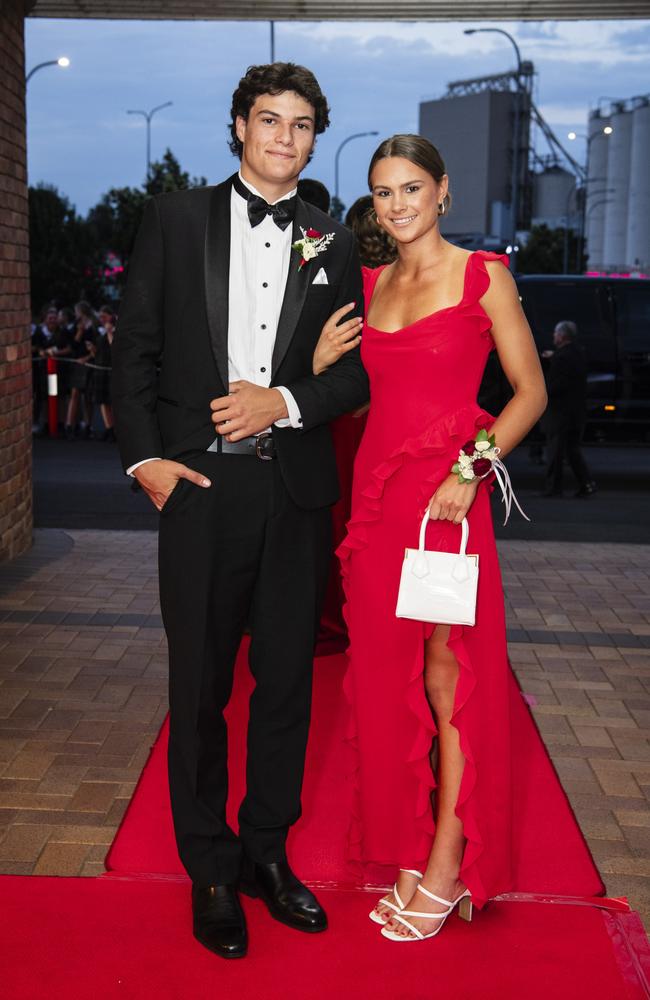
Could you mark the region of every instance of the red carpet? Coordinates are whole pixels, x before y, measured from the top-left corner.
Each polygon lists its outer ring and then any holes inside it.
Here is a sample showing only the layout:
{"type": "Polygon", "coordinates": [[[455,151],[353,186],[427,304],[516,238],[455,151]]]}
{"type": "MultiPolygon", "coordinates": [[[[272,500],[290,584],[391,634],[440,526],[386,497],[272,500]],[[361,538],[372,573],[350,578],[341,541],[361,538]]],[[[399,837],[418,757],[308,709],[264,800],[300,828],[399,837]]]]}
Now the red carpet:
{"type": "MultiPolygon", "coordinates": [[[[166,726],[160,734],[107,860],[111,871],[98,879],[5,877],[0,879],[3,931],[0,947],[0,996],[11,1000],[368,1000],[557,1000],[647,1000],[650,996],[650,949],[640,919],[624,901],[593,897],[605,891],[518,687],[513,680],[512,711],[520,755],[517,845],[518,892],[490,903],[469,926],[454,915],[438,939],[405,949],[384,940],[366,917],[377,896],[358,888],[344,860],[349,788],[343,778],[347,765],[342,738],[341,655],[317,660],[313,720],[305,785],[305,812],[289,844],[292,861],[300,876],[323,887],[318,891],[331,919],[328,933],[309,937],[273,922],[261,902],[243,899],[252,941],[247,959],[228,963],[208,953],[192,937],[189,892],[174,847],[166,786],[166,726]]],[[[235,691],[230,707],[233,810],[243,791],[244,730],[251,682],[241,656],[235,691]]]]}
{"type": "MultiPolygon", "coordinates": [[[[513,777],[517,793],[514,812],[517,822],[513,838],[516,854],[516,891],[585,896],[601,895],[605,890],[519,688],[513,678],[511,708],[520,772],[513,777]]],[[[345,863],[345,847],[349,809],[348,758],[342,735],[344,728],[342,681],[346,661],[342,655],[317,658],[315,672],[314,705],[303,800],[304,814],[291,835],[289,854],[296,871],[309,882],[352,886],[359,883],[358,874],[345,863]]],[[[107,868],[116,873],[184,874],[175,848],[169,803],[166,773],[167,729],[165,725],[152,752],[126,816],[107,858],[107,868]]],[[[231,780],[230,821],[236,828],[236,811],[244,789],[245,735],[248,704],[252,683],[246,664],[244,645],[238,661],[235,688],[228,712],[230,739],[231,780]]],[[[377,870],[371,880],[373,884],[384,884],[394,874],[377,870]]]]}
{"type": "Polygon", "coordinates": [[[259,901],[244,901],[251,933],[251,949],[246,960],[228,963],[214,957],[192,940],[187,886],[174,882],[110,879],[6,878],[2,880],[3,942],[1,994],[9,1000],[339,1000],[546,1000],[638,1000],[648,996],[634,948],[642,947],[645,937],[638,916],[584,905],[548,905],[531,902],[490,903],[471,926],[454,916],[437,940],[407,948],[384,941],[365,915],[374,897],[360,891],[326,890],[321,893],[333,926],[327,934],[310,936],[294,932],[272,921],[259,901]],[[37,914],[41,932],[35,930],[33,914],[37,914]]]}

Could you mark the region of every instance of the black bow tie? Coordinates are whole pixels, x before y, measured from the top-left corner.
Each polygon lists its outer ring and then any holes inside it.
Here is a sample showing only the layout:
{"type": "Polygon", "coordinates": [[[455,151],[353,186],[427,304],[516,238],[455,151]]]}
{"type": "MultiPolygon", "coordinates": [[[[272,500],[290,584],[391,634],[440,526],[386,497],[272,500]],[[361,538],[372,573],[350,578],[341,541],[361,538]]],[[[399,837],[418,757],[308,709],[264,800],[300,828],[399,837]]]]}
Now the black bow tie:
{"type": "Polygon", "coordinates": [[[264,198],[251,192],[236,174],[232,184],[239,195],[246,199],[249,222],[252,229],[259,225],[267,215],[271,215],[275,223],[281,230],[285,230],[294,220],[296,204],[296,196],[281,201],[271,205],[264,198]]]}

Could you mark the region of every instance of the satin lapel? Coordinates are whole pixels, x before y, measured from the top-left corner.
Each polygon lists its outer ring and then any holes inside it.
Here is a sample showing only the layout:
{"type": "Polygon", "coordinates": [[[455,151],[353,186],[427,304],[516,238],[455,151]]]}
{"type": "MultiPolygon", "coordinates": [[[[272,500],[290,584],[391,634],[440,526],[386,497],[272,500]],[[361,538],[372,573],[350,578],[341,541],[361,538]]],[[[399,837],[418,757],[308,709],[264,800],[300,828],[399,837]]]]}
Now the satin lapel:
{"type": "MultiPolygon", "coordinates": [[[[299,255],[292,249],[290,253],[289,271],[278,326],[272,360],[272,376],[278,370],[285,356],[295,332],[298,321],[303,308],[312,275],[309,265],[298,269],[299,255]]],[[[297,196],[296,210],[292,233],[292,244],[302,236],[301,228],[307,230],[310,226],[310,218],[308,206],[297,196]]]]}
{"type": "Polygon", "coordinates": [[[228,306],[231,228],[230,208],[231,194],[231,179],[214,188],[211,196],[206,227],[204,262],[204,277],[207,321],[212,349],[218,371],[226,394],[229,386],[228,367],[228,306]]]}

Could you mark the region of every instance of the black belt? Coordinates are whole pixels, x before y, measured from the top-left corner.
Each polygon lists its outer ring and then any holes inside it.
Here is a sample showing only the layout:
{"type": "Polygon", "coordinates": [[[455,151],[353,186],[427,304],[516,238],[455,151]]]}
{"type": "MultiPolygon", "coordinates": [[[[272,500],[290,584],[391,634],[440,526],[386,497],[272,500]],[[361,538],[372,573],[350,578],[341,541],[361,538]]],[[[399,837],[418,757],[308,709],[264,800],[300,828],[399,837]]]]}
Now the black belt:
{"type": "Polygon", "coordinates": [[[270,461],[277,457],[275,445],[272,434],[268,433],[258,435],[246,438],[236,442],[229,442],[223,437],[219,438],[219,453],[228,454],[237,454],[254,456],[263,461],[270,461]]]}

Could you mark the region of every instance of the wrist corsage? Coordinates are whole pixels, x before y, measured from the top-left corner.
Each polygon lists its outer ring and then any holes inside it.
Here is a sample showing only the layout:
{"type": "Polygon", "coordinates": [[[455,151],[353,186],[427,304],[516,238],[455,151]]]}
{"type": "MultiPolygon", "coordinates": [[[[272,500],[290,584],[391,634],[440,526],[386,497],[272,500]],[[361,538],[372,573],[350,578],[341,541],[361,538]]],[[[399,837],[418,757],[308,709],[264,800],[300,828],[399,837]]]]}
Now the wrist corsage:
{"type": "Polygon", "coordinates": [[[495,445],[495,435],[489,435],[485,429],[481,429],[476,436],[475,440],[471,440],[464,444],[460,451],[458,459],[452,467],[451,471],[458,476],[458,483],[468,483],[478,479],[483,479],[492,472],[494,463],[498,458],[500,449],[495,445]]]}
{"type": "Polygon", "coordinates": [[[499,456],[501,450],[495,443],[495,434],[489,435],[485,429],[481,429],[474,440],[470,440],[461,448],[457,462],[452,467],[452,473],[457,475],[459,483],[469,483],[473,481],[483,479],[493,473],[502,493],[502,499],[505,506],[505,514],[504,525],[507,523],[513,502],[526,521],[530,520],[521,507],[514,493],[508,471],[499,456]]]}

